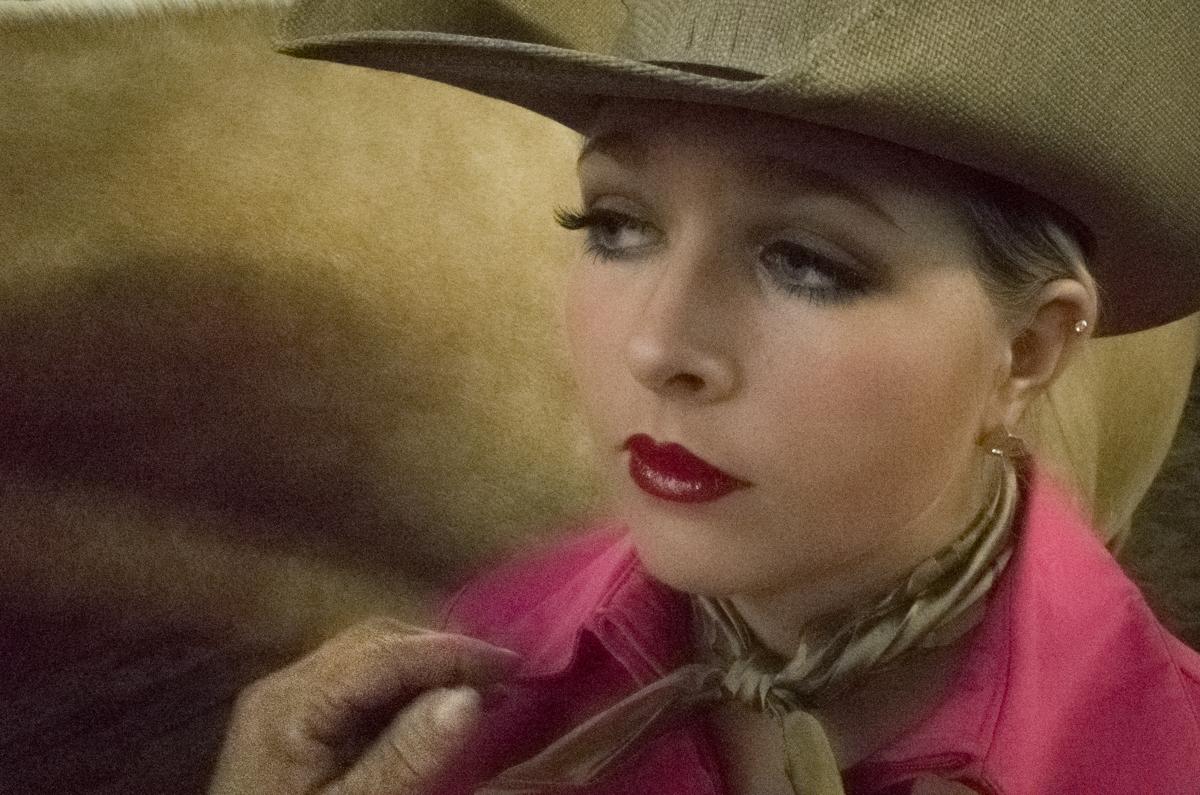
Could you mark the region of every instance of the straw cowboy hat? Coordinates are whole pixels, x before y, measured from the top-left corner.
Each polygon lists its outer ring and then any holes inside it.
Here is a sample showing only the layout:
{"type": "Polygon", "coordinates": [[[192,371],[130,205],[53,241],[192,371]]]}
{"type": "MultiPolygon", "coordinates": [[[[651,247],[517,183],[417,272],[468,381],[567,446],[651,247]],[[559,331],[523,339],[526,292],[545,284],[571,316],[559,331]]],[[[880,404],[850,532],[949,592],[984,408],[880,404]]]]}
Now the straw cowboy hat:
{"type": "Polygon", "coordinates": [[[1191,0],[924,0],[752,0],[489,0],[300,0],[283,24],[276,45],[288,54],[419,75],[514,103],[582,131],[605,97],[658,98],[752,109],[866,134],[987,172],[1039,194],[1072,215],[1088,233],[1089,266],[1101,287],[1102,310],[1097,334],[1129,333],[1177,319],[1200,305],[1200,19],[1191,0]]]}

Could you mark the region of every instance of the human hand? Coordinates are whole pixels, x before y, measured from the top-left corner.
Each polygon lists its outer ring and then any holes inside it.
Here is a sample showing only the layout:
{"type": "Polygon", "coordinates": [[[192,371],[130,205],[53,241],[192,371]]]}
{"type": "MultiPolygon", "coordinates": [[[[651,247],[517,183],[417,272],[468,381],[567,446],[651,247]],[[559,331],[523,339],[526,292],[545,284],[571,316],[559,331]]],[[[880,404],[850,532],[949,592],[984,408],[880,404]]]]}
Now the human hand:
{"type": "Polygon", "coordinates": [[[238,698],[209,795],[256,793],[285,795],[412,795],[427,792],[447,763],[455,757],[480,716],[480,695],[474,687],[502,681],[517,668],[517,654],[469,637],[423,630],[389,619],[371,619],[344,632],[299,661],[252,684],[238,698]]]}

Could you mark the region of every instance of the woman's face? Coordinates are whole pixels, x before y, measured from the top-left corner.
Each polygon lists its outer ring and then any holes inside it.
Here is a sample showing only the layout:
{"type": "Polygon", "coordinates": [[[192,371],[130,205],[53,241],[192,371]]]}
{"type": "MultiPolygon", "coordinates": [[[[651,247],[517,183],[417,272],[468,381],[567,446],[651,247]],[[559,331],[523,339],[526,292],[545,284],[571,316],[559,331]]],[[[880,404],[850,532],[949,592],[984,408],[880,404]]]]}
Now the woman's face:
{"type": "Polygon", "coordinates": [[[627,522],[639,554],[651,572],[678,589],[711,594],[803,595],[813,610],[832,609],[878,590],[962,531],[982,498],[986,455],[976,442],[996,421],[1010,338],[972,269],[972,234],[956,213],[951,179],[936,162],[879,142],[772,117],[682,105],[628,103],[607,114],[588,138],[579,165],[583,208],[564,223],[587,228],[587,239],[568,286],[567,320],[577,377],[618,516],[627,522]]]}

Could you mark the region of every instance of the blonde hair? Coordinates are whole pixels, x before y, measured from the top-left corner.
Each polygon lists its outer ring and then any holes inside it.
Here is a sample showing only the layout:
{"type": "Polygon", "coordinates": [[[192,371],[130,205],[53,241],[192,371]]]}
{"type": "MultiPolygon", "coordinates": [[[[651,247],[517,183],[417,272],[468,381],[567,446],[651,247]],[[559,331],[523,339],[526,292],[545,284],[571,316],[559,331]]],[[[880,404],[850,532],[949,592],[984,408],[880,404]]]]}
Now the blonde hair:
{"type": "Polygon", "coordinates": [[[976,233],[977,249],[976,265],[982,285],[1004,317],[1011,320],[1022,316],[1043,286],[1053,281],[1064,278],[1081,280],[1087,278],[1087,252],[1090,247],[1090,237],[1085,228],[1066,213],[1045,200],[1016,186],[991,180],[968,192],[965,201],[966,218],[976,233]]]}

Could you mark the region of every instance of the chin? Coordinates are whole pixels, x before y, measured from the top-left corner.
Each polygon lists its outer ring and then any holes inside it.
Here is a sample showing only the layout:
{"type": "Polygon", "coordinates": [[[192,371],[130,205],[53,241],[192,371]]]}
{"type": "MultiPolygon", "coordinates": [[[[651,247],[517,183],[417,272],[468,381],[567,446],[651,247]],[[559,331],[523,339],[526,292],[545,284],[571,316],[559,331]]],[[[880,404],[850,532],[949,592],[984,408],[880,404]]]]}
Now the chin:
{"type": "Polygon", "coordinates": [[[753,555],[746,555],[746,546],[727,533],[703,523],[694,524],[659,520],[644,516],[626,517],[632,543],[645,569],[656,579],[678,591],[708,596],[726,596],[737,593],[756,590],[764,587],[762,567],[754,564],[753,555]]]}

